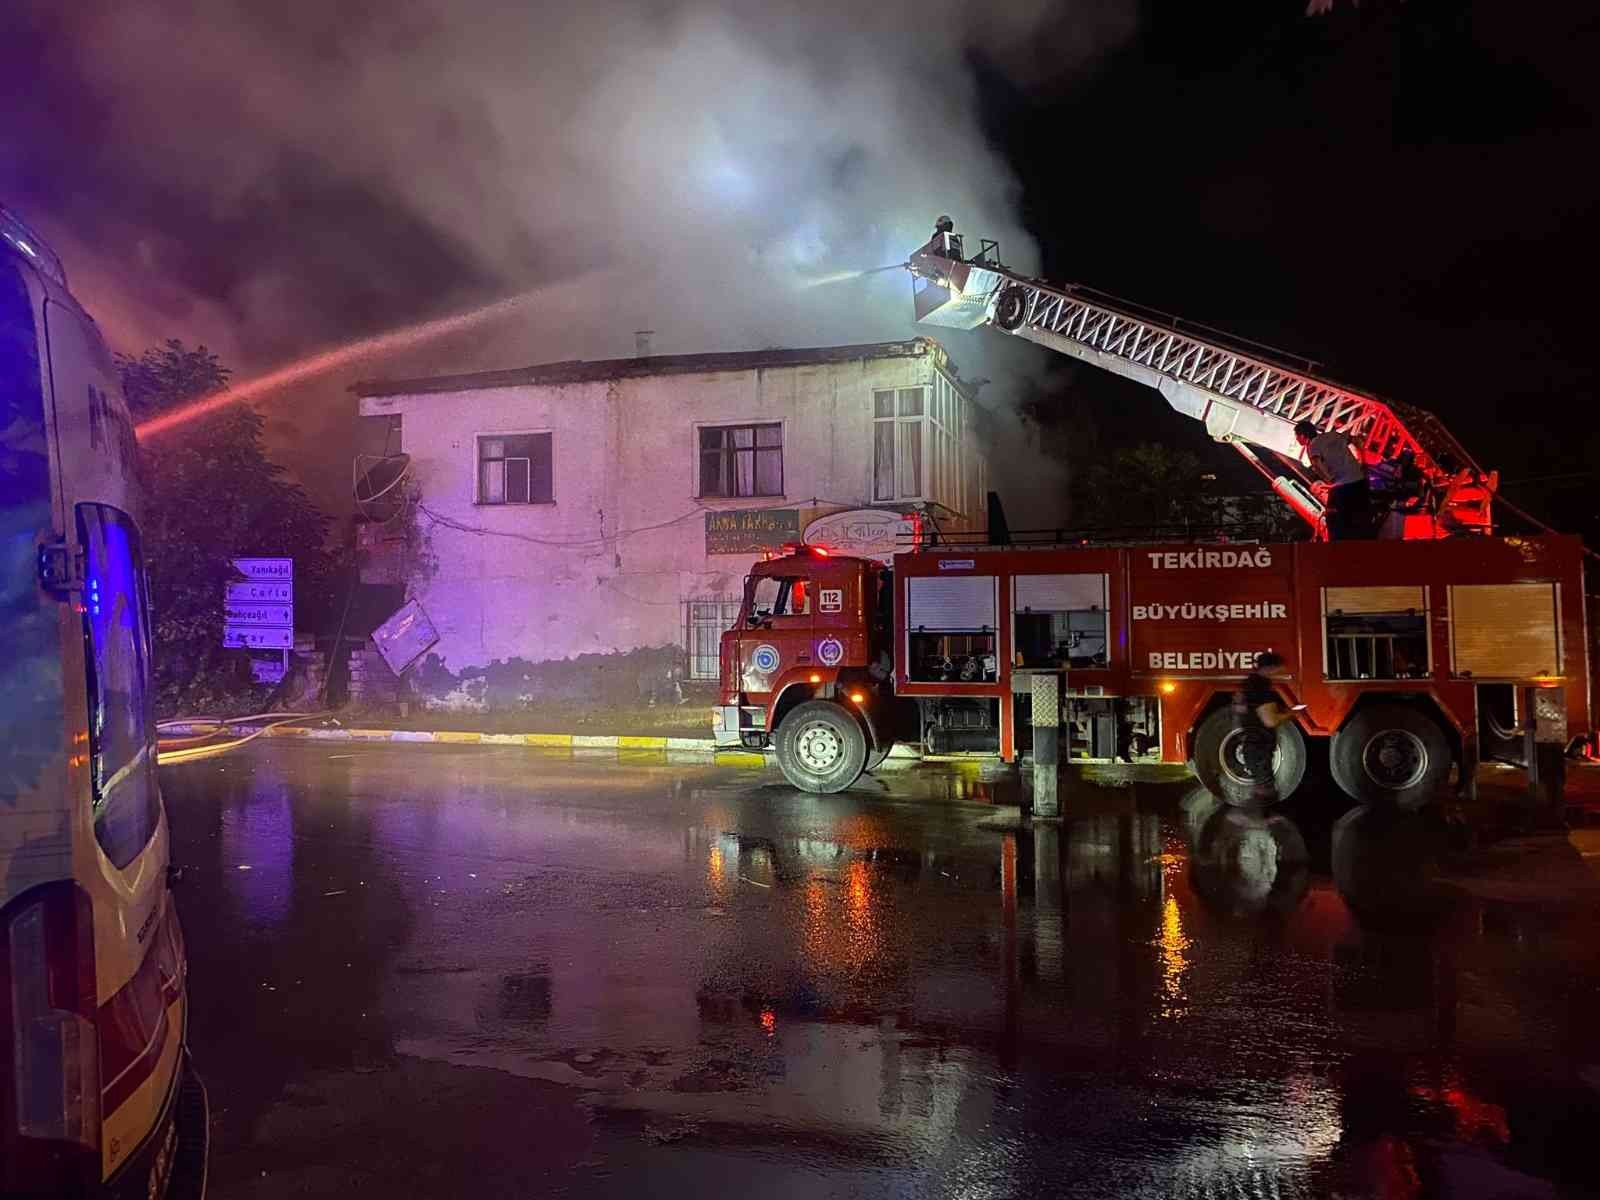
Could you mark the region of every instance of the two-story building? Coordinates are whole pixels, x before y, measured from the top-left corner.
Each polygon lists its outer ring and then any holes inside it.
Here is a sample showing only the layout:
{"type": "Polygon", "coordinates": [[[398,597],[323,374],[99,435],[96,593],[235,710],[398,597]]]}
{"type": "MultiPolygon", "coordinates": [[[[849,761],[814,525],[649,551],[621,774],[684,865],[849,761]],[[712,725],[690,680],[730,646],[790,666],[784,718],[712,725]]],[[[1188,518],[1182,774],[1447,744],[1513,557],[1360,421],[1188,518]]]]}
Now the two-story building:
{"type": "Polygon", "coordinates": [[[355,387],[369,442],[410,457],[408,530],[366,530],[363,546],[405,534],[422,550],[406,558],[404,585],[438,631],[430,672],[468,681],[492,668],[675,647],[689,678],[715,678],[718,634],[734,616],[747,568],[767,551],[803,539],[813,522],[848,509],[913,514],[945,531],[981,527],[988,486],[984,413],[937,341],[920,339],[864,345],[569,362],[469,375],[362,383],[355,387]]]}

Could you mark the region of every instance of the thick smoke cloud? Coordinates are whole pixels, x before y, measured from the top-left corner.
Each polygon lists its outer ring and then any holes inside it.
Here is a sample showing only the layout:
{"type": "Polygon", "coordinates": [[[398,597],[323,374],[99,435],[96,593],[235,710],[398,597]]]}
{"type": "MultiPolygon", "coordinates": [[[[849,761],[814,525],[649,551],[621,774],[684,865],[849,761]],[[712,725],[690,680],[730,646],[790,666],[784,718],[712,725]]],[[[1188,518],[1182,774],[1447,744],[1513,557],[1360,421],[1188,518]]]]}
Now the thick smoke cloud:
{"type": "MultiPolygon", "coordinates": [[[[0,162],[0,190],[42,223],[121,349],[171,335],[209,342],[246,374],[345,339],[533,288],[540,299],[496,328],[365,364],[362,375],[486,368],[553,359],[631,355],[635,328],[654,328],[657,353],[876,340],[912,334],[908,281],[896,272],[825,287],[802,286],[818,275],[900,261],[946,210],[970,233],[999,237],[1009,262],[1029,268],[1035,251],[1019,223],[1016,184],[979,129],[972,54],[1024,81],[1060,80],[1131,31],[1126,3],[963,5],[949,0],[790,4],[697,3],[538,5],[492,0],[284,0],[21,1],[21,36],[0,52],[0,96],[16,114],[0,162]]],[[[348,408],[341,378],[284,399],[272,415],[304,434],[348,408]]],[[[1032,351],[1008,358],[991,336],[948,339],[965,375],[996,378],[995,399],[1032,351]]]]}

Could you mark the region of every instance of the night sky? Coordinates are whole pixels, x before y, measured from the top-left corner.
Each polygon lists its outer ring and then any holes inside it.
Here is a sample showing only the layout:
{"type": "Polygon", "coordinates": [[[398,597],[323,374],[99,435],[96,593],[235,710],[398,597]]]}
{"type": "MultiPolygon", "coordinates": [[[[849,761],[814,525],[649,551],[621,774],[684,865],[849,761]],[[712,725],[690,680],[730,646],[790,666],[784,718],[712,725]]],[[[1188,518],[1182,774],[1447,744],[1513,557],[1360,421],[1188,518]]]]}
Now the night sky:
{"type": "MultiPolygon", "coordinates": [[[[1050,95],[1030,94],[990,77],[985,117],[1024,186],[1024,222],[1042,244],[1048,278],[1083,282],[1314,358],[1336,379],[1433,410],[1486,467],[1500,468],[1511,500],[1600,544],[1600,453],[1593,297],[1599,257],[1595,63],[1600,49],[1600,18],[1593,7],[1549,8],[1415,1],[1348,6],[1313,20],[1282,4],[1153,4],[1144,10],[1139,37],[1098,62],[1092,78],[1050,95]]],[[[1142,388],[1087,370],[1072,385],[1108,443],[1160,434],[1204,452],[1192,424],[1139,399],[1142,388]]]]}
{"type": "MultiPolygon", "coordinates": [[[[1340,380],[1436,410],[1485,465],[1503,470],[1506,495],[1565,526],[1600,535],[1593,464],[1600,461],[1589,295],[1596,262],[1595,10],[1372,0],[1309,17],[1298,3],[911,3],[747,6],[724,0],[544,7],[501,0],[190,5],[176,0],[11,0],[0,46],[0,196],[42,229],[117,349],[134,351],[170,336],[214,346],[243,377],[345,341],[534,289],[526,309],[494,326],[377,356],[265,402],[274,442],[330,507],[347,485],[355,377],[499,368],[546,360],[631,354],[633,329],[651,326],[659,353],[872,340],[913,334],[904,279],[805,289],[818,274],[897,261],[945,210],[970,234],[998,235],[1013,265],[1113,292],[1317,358],[1340,380]]],[[[1233,459],[1142,389],[1087,370],[1064,369],[992,332],[952,343],[966,374],[994,377],[997,401],[1039,378],[1080,427],[1079,453],[1155,435],[1229,469],[1233,459]]],[[[1060,490],[1060,474],[1039,474],[1045,495],[1060,490]]]]}

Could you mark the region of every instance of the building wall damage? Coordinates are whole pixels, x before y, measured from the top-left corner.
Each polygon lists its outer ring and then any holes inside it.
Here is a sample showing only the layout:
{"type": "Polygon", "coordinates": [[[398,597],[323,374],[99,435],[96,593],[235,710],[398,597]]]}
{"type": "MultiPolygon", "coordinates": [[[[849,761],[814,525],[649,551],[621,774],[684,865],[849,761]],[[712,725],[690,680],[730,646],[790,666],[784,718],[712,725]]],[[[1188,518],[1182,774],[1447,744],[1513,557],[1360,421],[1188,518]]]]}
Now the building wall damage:
{"type": "Polygon", "coordinates": [[[988,485],[983,411],[937,342],[921,339],[863,346],[568,363],[480,375],[357,385],[361,415],[383,432],[388,455],[407,455],[404,499],[359,529],[363,582],[401,584],[428,614],[439,640],[406,674],[410,693],[427,705],[462,709],[503,708],[566,696],[633,701],[685,678],[715,677],[715,634],[732,614],[749,566],[768,549],[799,540],[814,519],[851,508],[920,513],[940,529],[979,527],[988,485]]]}

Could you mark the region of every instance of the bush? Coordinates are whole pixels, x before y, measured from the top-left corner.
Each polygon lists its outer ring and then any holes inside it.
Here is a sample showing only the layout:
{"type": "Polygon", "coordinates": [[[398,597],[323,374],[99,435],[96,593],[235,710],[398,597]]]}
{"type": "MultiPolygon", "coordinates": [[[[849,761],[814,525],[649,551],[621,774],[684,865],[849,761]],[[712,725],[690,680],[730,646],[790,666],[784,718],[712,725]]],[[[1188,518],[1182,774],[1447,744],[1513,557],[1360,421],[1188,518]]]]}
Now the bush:
{"type": "MultiPolygon", "coordinates": [[[[225,584],[236,577],[231,560],[246,555],[294,557],[297,615],[326,609],[332,571],[326,541],[329,523],[300,486],[285,479],[286,469],[268,458],[263,443],[264,419],[246,404],[232,404],[142,441],[140,464],[146,495],[142,524],[152,603],[156,703],[162,716],[250,707],[263,702],[271,691],[251,681],[246,653],[222,647],[222,603],[225,584]]],[[[193,349],[171,339],[163,347],[118,360],[125,394],[136,423],[226,389],[231,372],[204,346],[193,349]]]]}

